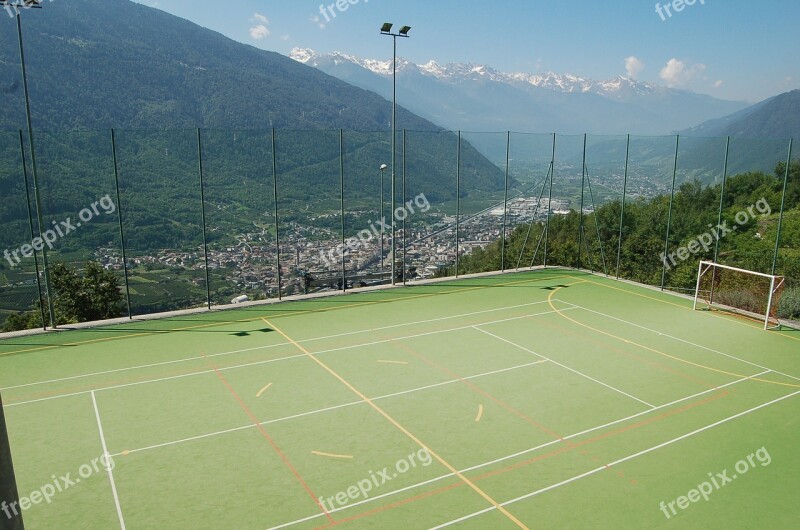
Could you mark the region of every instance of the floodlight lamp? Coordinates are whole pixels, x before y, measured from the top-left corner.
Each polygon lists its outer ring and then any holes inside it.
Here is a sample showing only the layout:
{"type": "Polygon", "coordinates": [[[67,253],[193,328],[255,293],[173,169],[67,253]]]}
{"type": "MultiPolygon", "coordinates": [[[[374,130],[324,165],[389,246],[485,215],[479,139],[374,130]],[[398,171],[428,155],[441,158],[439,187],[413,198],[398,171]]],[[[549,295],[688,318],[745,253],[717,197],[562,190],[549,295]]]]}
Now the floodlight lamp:
{"type": "Polygon", "coordinates": [[[411,27],[409,26],[404,26],[400,29],[399,34],[399,35],[404,37],[408,37],[408,34],[411,29],[411,27]]]}
{"type": "Polygon", "coordinates": [[[390,33],[393,25],[394,24],[390,23],[387,22],[383,24],[381,28],[381,33],[390,33]]]}

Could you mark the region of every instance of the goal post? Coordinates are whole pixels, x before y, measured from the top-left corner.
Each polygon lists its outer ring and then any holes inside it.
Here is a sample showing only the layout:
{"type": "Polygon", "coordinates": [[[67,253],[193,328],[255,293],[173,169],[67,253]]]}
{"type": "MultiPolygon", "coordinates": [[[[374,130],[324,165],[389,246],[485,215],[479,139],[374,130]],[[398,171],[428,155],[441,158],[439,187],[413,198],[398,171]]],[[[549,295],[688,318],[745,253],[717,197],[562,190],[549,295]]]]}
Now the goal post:
{"type": "Polygon", "coordinates": [[[781,327],[777,315],[778,302],[785,285],[785,277],[761,273],[708,261],[701,261],[698,266],[698,270],[693,309],[697,309],[701,302],[707,310],[717,309],[746,315],[764,321],[764,330],[781,327]]]}

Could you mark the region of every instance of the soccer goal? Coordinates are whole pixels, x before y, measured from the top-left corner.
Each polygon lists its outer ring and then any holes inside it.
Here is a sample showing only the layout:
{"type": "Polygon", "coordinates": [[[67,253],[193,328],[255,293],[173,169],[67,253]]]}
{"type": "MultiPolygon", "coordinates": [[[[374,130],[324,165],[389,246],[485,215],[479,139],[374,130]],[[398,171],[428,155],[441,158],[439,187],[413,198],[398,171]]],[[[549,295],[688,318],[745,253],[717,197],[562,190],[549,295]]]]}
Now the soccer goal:
{"type": "Polygon", "coordinates": [[[785,284],[785,277],[766,274],[706,261],[700,261],[694,300],[694,309],[698,308],[699,302],[705,305],[704,309],[729,311],[746,315],[764,321],[764,330],[773,329],[781,325],[777,317],[778,303],[785,284]]]}

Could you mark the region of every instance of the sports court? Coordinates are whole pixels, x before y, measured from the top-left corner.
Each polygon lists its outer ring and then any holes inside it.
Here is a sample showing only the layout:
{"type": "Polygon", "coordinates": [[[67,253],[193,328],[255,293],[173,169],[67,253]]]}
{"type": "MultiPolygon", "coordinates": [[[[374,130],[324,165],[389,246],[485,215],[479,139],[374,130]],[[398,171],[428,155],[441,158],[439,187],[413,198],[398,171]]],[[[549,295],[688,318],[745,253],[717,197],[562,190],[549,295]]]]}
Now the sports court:
{"type": "Polygon", "coordinates": [[[800,332],[763,330],[763,323],[720,312],[692,311],[693,300],[579,271],[549,268],[517,273],[477,277],[74,331],[0,341],[0,381],[20,495],[41,500],[23,512],[28,528],[444,528],[498,528],[795,527],[800,517],[800,450],[800,332]],[[48,503],[32,492],[47,492],[48,503]]]}

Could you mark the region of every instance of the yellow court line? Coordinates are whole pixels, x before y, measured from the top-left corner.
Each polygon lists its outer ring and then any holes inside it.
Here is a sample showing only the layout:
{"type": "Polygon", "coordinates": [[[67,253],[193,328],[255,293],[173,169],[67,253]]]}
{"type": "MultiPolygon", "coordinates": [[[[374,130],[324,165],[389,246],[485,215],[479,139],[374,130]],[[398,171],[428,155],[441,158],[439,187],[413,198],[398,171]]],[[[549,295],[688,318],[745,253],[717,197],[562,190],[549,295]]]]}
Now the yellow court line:
{"type": "Polygon", "coordinates": [[[484,412],[484,408],[483,404],[479,404],[478,413],[475,419],[475,422],[480,422],[484,412]]]}
{"type": "Polygon", "coordinates": [[[271,387],[273,383],[271,382],[264,387],[257,393],[256,397],[259,398],[271,387]]]}
{"type": "MultiPolygon", "coordinates": [[[[694,310],[686,305],[679,304],[651,296],[646,295],[632,291],[604,284],[589,280],[584,280],[587,282],[604,288],[618,290],[625,293],[649,299],[663,303],[690,310],[694,310]]],[[[720,318],[724,319],[728,322],[746,326],[752,329],[757,327],[749,324],[748,324],[711,312],[710,314],[716,318],[720,318]]],[[[792,340],[800,341],[800,338],[778,332],[777,335],[792,340]]]]}
{"type": "MultiPolygon", "coordinates": [[[[553,310],[562,317],[578,325],[595,332],[643,349],[672,359],[687,364],[710,371],[738,378],[745,378],[754,381],[782,386],[786,386],[794,388],[800,388],[800,385],[763,379],[735,373],[722,370],[689,361],[673,355],[665,353],[655,349],[593,327],[578,321],[568,316],[555,307],[552,300],[553,296],[562,288],[560,287],[552,291],[548,297],[548,303],[553,310]]],[[[589,283],[595,283],[590,281],[586,280],[589,283]]]]}
{"type": "MultiPolygon", "coordinates": [[[[289,316],[301,315],[383,303],[387,303],[462,292],[501,286],[514,285],[519,283],[540,282],[569,276],[568,274],[543,278],[533,278],[501,283],[489,286],[484,285],[435,293],[427,293],[389,299],[360,302],[338,306],[298,311],[299,310],[289,311],[269,317],[272,318],[283,318],[289,316]]],[[[163,330],[155,330],[119,336],[85,340],[72,343],[43,346],[0,353],[0,357],[7,355],[36,352],[69,346],[69,347],[159,334],[193,330],[239,323],[247,323],[261,320],[265,317],[260,316],[244,319],[237,319],[163,330]]]]}
{"type": "Polygon", "coordinates": [[[317,451],[312,450],[311,453],[315,455],[320,456],[328,457],[338,459],[354,459],[353,455],[344,455],[328,453],[317,451]]]}
{"type": "Polygon", "coordinates": [[[340,375],[297,342],[292,339],[281,330],[264,318],[264,322],[297,348],[338,380],[404,434],[432,456],[463,482],[482,497],[501,513],[520,528],[528,530],[527,526],[525,525],[505,508],[465,476],[461,472],[404,427],[396,420],[381,408],[371,399],[357,389],[340,375]]]}
{"type": "Polygon", "coordinates": [[[383,360],[378,360],[379,363],[391,364],[408,365],[409,363],[405,361],[401,361],[383,360]]]}

